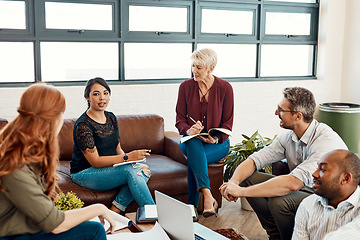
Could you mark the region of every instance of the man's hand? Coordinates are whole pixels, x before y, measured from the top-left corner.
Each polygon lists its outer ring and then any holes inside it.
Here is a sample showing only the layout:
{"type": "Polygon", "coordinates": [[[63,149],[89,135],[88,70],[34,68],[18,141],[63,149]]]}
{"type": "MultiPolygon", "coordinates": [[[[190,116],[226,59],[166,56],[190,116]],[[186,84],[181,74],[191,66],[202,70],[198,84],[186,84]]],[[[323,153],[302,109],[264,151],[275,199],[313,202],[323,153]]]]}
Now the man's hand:
{"type": "Polygon", "coordinates": [[[232,201],[236,202],[238,198],[243,196],[242,192],[243,192],[245,188],[241,187],[233,182],[229,181],[230,182],[223,183],[220,187],[219,189],[221,194],[226,200],[230,202],[232,201]]]}

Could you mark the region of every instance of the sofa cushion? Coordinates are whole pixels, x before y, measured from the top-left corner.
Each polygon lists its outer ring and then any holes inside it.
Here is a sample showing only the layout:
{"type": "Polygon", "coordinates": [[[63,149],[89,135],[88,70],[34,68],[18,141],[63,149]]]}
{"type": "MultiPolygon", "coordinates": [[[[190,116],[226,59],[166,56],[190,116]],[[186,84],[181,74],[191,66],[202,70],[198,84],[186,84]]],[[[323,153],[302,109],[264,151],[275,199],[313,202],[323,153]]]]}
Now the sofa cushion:
{"type": "Polygon", "coordinates": [[[127,152],[138,149],[151,149],[152,153],[159,154],[164,153],[164,122],[163,118],[157,115],[122,115],[117,117],[119,125],[120,139],[121,146],[124,151],[127,152]]]}
{"type": "Polygon", "coordinates": [[[187,184],[187,166],[173,160],[168,157],[161,155],[153,154],[147,158],[146,164],[150,167],[151,173],[151,181],[148,181],[149,189],[155,190],[155,189],[161,192],[165,193],[169,195],[186,194],[188,193],[187,184]]]}

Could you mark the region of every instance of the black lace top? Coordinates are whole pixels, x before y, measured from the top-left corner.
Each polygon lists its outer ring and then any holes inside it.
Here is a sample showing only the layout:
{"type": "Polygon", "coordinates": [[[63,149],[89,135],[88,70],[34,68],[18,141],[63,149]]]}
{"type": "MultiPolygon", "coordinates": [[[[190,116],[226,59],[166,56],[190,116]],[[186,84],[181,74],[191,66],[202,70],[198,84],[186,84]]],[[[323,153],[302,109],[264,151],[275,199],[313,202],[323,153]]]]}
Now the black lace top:
{"type": "Polygon", "coordinates": [[[116,149],[120,139],[119,132],[118,123],[116,117],[113,113],[105,111],[105,115],[107,120],[105,124],[101,124],[91,119],[85,112],[78,118],[75,124],[73,133],[74,143],[72,159],[71,166],[71,173],[76,173],[87,168],[91,167],[90,163],[87,161],[82,152],[82,150],[88,149],[92,149],[96,146],[99,156],[109,156],[117,154],[116,149]]]}

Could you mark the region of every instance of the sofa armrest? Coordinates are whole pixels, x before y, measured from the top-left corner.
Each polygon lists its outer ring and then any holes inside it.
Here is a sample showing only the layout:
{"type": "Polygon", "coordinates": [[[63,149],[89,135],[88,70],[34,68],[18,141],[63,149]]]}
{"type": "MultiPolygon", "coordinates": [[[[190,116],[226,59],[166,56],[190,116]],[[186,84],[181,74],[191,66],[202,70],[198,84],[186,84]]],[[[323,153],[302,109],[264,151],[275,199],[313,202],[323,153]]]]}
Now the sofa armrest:
{"type": "Polygon", "coordinates": [[[177,133],[178,132],[170,131],[165,131],[164,136],[164,151],[166,156],[176,161],[185,165],[187,165],[187,161],[185,157],[180,148],[180,140],[182,136],[177,133]]]}

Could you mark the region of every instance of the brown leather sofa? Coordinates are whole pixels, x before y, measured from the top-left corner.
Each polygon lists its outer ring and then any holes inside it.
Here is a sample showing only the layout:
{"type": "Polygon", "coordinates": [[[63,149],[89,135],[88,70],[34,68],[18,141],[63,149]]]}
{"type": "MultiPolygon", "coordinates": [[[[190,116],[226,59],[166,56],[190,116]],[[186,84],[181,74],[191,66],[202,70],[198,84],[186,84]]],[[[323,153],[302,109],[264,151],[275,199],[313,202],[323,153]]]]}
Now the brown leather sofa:
{"type": "MultiPolygon", "coordinates": [[[[148,186],[154,198],[154,189],[169,195],[183,202],[187,202],[187,196],[188,192],[187,185],[187,172],[186,159],[180,149],[179,142],[181,137],[177,132],[164,131],[164,119],[157,115],[125,115],[121,116],[117,116],[119,126],[121,146],[126,153],[137,149],[151,149],[151,156],[147,157],[146,163],[150,168],[152,174],[148,182],[148,186]]],[[[102,203],[109,207],[119,189],[104,191],[93,191],[79,186],[72,182],[70,175],[70,165],[73,148],[73,129],[76,119],[65,119],[64,124],[59,134],[60,158],[60,162],[58,172],[62,178],[58,182],[60,189],[65,192],[74,191],[87,206],[94,203],[102,203]]],[[[220,162],[209,165],[209,174],[211,185],[213,195],[221,208],[222,198],[218,189],[223,181],[223,171],[224,165],[222,160],[220,162]]],[[[136,211],[138,206],[134,200],[126,210],[127,212],[136,211]]],[[[9,122],[5,119],[0,118],[0,129],[9,122]]],[[[200,199],[199,211],[203,211],[202,199],[200,199]]]]}
{"type": "MultiPolygon", "coordinates": [[[[151,176],[148,182],[148,186],[154,198],[154,190],[157,190],[186,203],[188,191],[187,186],[187,172],[186,159],[180,149],[179,144],[181,136],[175,132],[164,131],[164,119],[157,115],[128,115],[126,116],[117,116],[119,126],[121,146],[126,153],[137,149],[151,149],[151,156],[147,157],[146,163],[150,168],[151,172],[151,176]]],[[[93,191],[79,186],[72,182],[70,175],[70,164],[73,148],[73,129],[76,119],[65,119],[64,124],[59,134],[60,154],[60,166],[58,171],[61,176],[61,180],[57,183],[63,192],[73,191],[84,201],[85,205],[101,202],[109,207],[119,189],[104,191],[93,191]]],[[[212,192],[221,207],[222,196],[218,190],[223,181],[223,161],[209,165],[209,175],[211,183],[212,192]]],[[[137,210],[138,205],[133,201],[127,209],[128,212],[137,210]]],[[[200,212],[203,208],[201,203],[199,207],[200,212]]]]}

